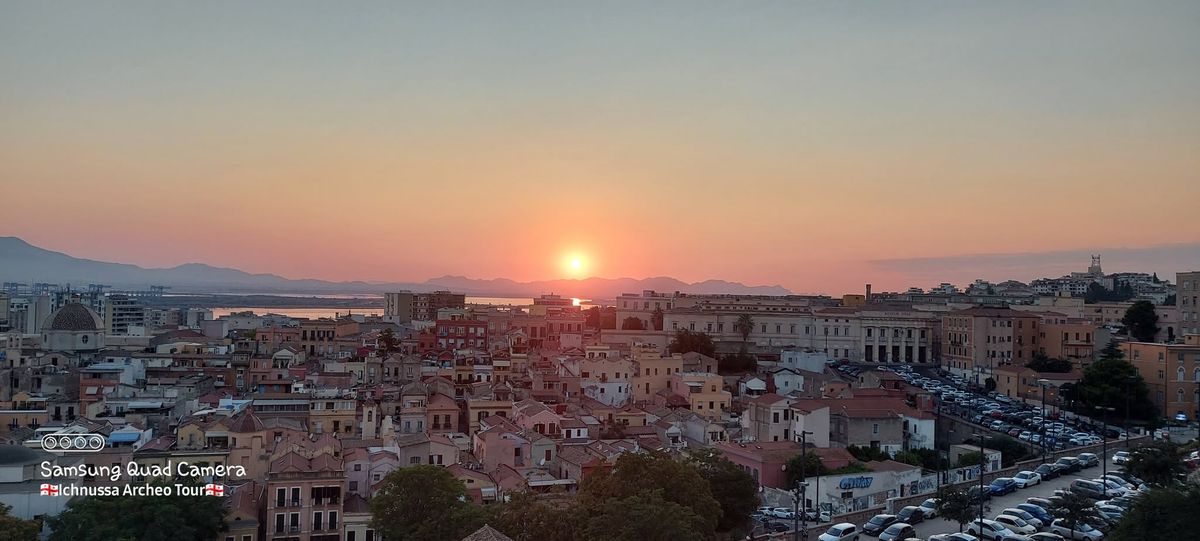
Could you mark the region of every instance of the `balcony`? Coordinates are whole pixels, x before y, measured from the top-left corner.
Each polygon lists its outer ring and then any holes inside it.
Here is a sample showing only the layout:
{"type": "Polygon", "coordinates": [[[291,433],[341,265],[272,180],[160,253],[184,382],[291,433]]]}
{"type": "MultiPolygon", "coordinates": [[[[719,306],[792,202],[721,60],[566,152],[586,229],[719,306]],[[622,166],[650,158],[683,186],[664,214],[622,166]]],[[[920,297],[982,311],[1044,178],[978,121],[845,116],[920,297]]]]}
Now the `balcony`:
{"type": "Polygon", "coordinates": [[[331,497],[312,498],[311,505],[317,507],[321,506],[336,505],[340,505],[340,497],[335,496],[331,497]]]}

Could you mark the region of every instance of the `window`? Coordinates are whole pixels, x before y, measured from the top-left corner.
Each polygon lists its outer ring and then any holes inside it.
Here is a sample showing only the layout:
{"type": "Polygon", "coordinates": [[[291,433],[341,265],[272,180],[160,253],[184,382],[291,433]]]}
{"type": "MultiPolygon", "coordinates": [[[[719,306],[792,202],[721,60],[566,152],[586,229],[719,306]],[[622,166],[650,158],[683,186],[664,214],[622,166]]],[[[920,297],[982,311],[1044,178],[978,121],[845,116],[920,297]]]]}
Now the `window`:
{"type": "Polygon", "coordinates": [[[872,425],[872,433],[874,434],[878,434],[879,432],[879,424],[876,423],[872,425]]]}

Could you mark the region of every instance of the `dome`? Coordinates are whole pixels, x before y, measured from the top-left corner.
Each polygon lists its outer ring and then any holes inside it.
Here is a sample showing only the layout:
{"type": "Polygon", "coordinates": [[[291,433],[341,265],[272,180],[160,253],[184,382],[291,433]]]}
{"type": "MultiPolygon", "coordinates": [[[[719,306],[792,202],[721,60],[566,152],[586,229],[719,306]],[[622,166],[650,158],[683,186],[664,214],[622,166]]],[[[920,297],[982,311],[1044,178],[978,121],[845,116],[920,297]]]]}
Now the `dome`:
{"type": "Polygon", "coordinates": [[[43,331],[95,332],[102,329],[103,325],[99,317],[93,310],[79,303],[68,303],[51,314],[45,324],[43,331]]]}

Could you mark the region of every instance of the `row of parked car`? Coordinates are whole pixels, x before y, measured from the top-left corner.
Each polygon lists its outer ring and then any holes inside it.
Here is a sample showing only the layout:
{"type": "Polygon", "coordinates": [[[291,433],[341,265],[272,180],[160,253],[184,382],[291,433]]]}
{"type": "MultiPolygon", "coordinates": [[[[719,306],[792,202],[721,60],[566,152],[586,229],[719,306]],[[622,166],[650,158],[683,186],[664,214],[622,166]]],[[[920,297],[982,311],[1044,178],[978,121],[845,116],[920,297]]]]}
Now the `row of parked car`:
{"type": "MultiPolygon", "coordinates": [[[[1141,480],[1126,473],[1113,472],[1094,479],[1078,479],[1073,481],[1067,490],[1058,490],[1049,499],[1029,498],[1025,502],[1002,510],[991,519],[982,517],[966,526],[966,533],[942,534],[931,536],[928,541],[1061,541],[1065,539],[1100,541],[1105,533],[1120,520],[1136,498],[1148,489],[1141,480]],[[1077,524],[1071,527],[1062,519],[1056,519],[1048,512],[1067,491],[1095,500],[1095,511],[1100,520],[1099,524],[1077,524]]],[[[876,536],[882,541],[921,541],[916,537],[914,525],[937,516],[938,500],[930,497],[920,505],[904,507],[895,514],[877,514],[861,526],[850,523],[835,524],[819,537],[819,541],[858,541],[861,536],[876,536]]],[[[966,494],[973,504],[1040,484],[1044,480],[1098,466],[1101,458],[1091,453],[1082,453],[1076,457],[1063,457],[1053,463],[1042,464],[1035,470],[1022,471],[1011,477],[997,478],[988,485],[971,487],[966,494]]],[[[1120,450],[1117,456],[1129,457],[1129,453],[1120,450]]]]}

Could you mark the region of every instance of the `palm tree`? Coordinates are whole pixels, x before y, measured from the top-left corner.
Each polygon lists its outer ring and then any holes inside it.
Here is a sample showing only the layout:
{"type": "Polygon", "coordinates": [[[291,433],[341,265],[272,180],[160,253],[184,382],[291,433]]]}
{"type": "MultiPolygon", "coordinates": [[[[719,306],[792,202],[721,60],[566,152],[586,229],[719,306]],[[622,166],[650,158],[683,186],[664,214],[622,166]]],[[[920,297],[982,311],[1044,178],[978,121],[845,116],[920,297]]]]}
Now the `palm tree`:
{"type": "Polygon", "coordinates": [[[741,334],[744,347],[748,341],[749,336],[752,332],[754,327],[754,322],[752,316],[749,314],[741,314],[734,324],[734,329],[741,334]]]}

